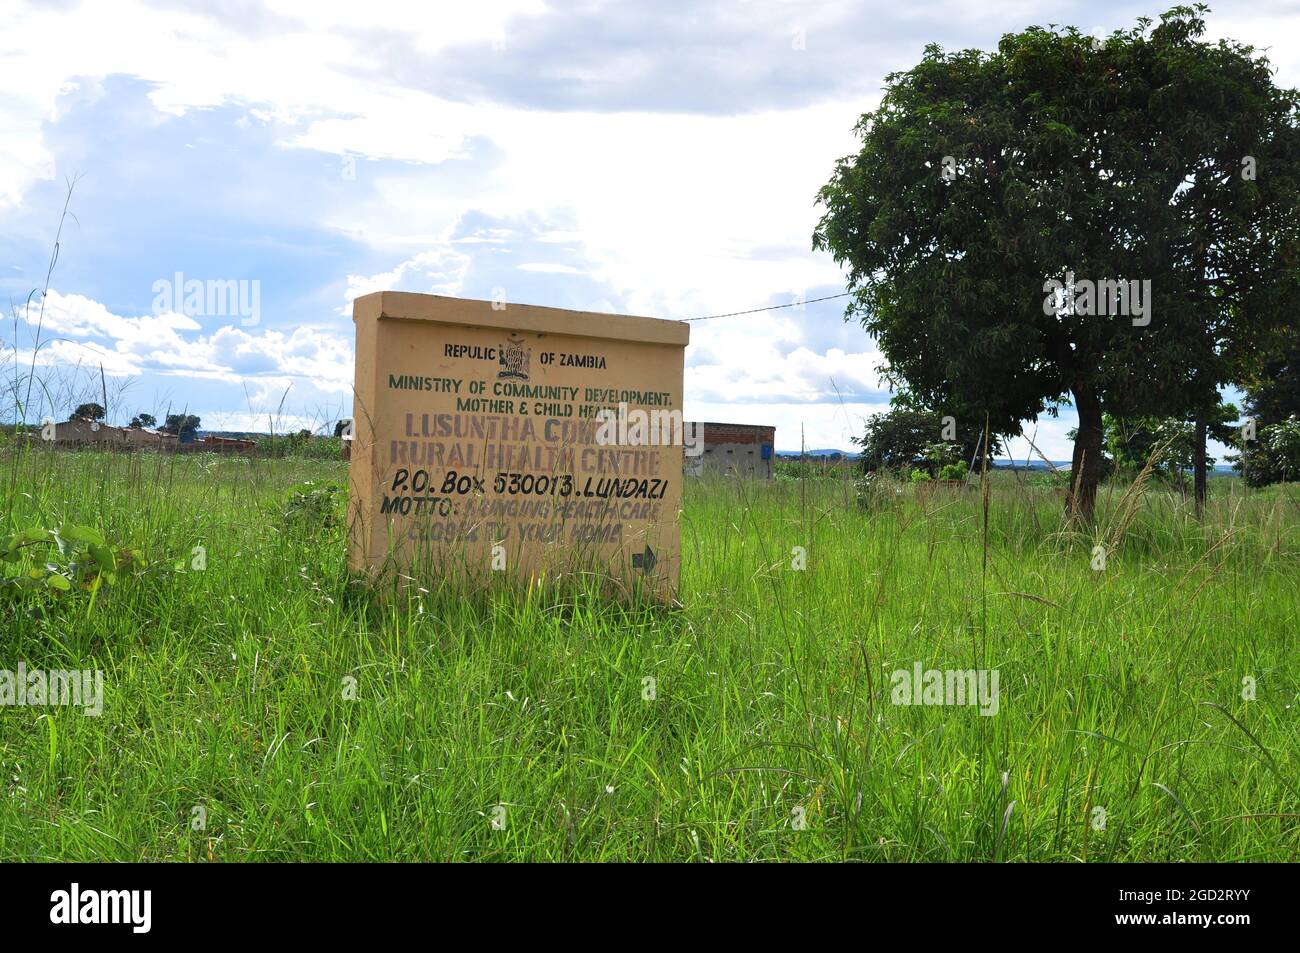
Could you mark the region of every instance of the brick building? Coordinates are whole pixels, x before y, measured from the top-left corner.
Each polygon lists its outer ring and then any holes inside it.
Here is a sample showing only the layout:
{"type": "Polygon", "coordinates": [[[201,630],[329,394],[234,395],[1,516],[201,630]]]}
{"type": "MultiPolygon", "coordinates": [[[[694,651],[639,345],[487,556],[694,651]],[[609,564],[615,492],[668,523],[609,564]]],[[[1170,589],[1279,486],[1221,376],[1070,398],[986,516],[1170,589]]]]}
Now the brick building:
{"type": "Polygon", "coordinates": [[[202,438],[193,442],[187,449],[202,450],[220,452],[249,452],[255,449],[257,445],[255,441],[239,438],[235,438],[209,434],[202,438]]]}
{"type": "Polygon", "coordinates": [[[61,446],[88,446],[109,445],[122,442],[121,429],[87,418],[75,417],[67,421],[56,422],[54,426],[54,442],[61,446]]]}
{"type": "Polygon", "coordinates": [[[703,428],[703,451],[697,456],[684,455],[684,473],[693,476],[713,474],[761,479],[772,479],[774,474],[774,441],[775,427],[771,426],[710,422],[703,422],[692,425],[703,428]]]}
{"type": "Polygon", "coordinates": [[[123,428],[84,418],[73,418],[68,421],[56,422],[53,438],[54,444],[59,447],[75,447],[92,446],[104,449],[136,449],[140,448],[175,449],[177,436],[146,428],[123,428]]]}
{"type": "Polygon", "coordinates": [[[158,449],[169,450],[175,449],[177,442],[177,437],[172,434],[164,433],[152,428],[123,428],[121,431],[122,443],[133,448],[158,449]]]}

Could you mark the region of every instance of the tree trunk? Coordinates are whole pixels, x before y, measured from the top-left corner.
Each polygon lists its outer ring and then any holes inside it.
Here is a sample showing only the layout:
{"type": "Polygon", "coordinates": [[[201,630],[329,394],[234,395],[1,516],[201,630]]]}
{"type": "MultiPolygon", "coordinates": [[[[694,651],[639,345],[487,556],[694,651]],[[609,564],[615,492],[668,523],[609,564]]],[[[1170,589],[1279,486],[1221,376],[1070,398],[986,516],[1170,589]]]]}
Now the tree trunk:
{"type": "Polygon", "coordinates": [[[1207,428],[1205,414],[1199,411],[1195,418],[1194,457],[1194,501],[1196,518],[1200,519],[1202,515],[1207,493],[1207,428]]]}
{"type": "Polygon", "coordinates": [[[1077,387],[1072,391],[1079,420],[1078,430],[1073,450],[1071,478],[1071,489],[1067,495],[1066,508],[1067,518],[1074,514],[1089,525],[1094,519],[1096,494],[1102,471],[1103,428],[1101,403],[1099,397],[1087,388],[1077,387]]]}

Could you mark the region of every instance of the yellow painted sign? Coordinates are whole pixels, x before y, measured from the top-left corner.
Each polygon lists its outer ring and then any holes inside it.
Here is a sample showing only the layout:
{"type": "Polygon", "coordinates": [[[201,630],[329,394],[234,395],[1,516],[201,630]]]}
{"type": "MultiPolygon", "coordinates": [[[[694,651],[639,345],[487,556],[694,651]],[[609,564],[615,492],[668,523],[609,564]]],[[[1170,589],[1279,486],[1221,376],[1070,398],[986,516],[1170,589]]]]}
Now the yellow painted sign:
{"type": "Polygon", "coordinates": [[[351,467],[350,566],[373,573],[419,567],[472,580],[557,578],[570,573],[596,573],[625,590],[640,586],[662,599],[674,596],[679,581],[683,362],[690,326],[678,322],[396,292],[379,292],[355,299],[356,366],[351,467]]]}

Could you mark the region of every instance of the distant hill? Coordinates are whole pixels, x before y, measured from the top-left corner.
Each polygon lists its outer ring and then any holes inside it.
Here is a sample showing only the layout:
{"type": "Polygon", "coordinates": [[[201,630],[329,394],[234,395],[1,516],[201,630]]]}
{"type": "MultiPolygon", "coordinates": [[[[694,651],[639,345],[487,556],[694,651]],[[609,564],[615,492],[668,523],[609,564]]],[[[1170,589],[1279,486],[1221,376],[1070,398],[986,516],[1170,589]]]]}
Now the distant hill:
{"type": "MultiPolygon", "coordinates": [[[[857,459],[861,456],[858,452],[845,451],[831,448],[807,449],[803,455],[811,457],[829,457],[838,456],[845,459],[857,459]]],[[[802,455],[797,451],[778,451],[777,456],[781,458],[792,458],[797,459],[802,455]]]]}
{"type": "MultiPolygon", "coordinates": [[[[1013,464],[1008,463],[1003,459],[990,462],[990,469],[1010,471],[1021,470],[1048,471],[1048,464],[1036,459],[1028,461],[1018,460],[1013,464]]],[[[837,457],[848,460],[857,460],[861,458],[860,453],[827,448],[805,450],[806,457],[819,458],[837,457]]],[[[1219,463],[1210,469],[1210,474],[1215,476],[1232,475],[1236,472],[1231,465],[1219,463]]],[[[777,457],[781,459],[799,459],[800,455],[799,451],[777,451],[777,457]]],[[[1071,467],[1071,460],[1053,461],[1053,465],[1060,470],[1068,471],[1071,467]]]]}

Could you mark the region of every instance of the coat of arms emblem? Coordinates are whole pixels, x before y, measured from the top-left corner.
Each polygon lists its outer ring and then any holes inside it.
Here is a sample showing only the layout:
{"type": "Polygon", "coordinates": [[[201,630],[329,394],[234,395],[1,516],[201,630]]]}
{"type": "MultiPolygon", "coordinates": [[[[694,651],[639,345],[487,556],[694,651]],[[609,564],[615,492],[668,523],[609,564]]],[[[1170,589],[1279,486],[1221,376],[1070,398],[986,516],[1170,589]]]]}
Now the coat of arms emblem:
{"type": "Polygon", "coordinates": [[[498,379],[515,379],[528,380],[531,352],[523,347],[524,339],[510,336],[507,344],[502,345],[499,352],[499,361],[501,369],[498,374],[498,379]]]}

